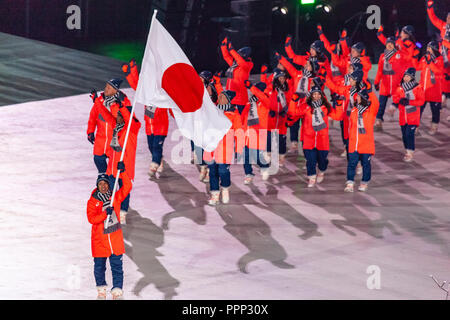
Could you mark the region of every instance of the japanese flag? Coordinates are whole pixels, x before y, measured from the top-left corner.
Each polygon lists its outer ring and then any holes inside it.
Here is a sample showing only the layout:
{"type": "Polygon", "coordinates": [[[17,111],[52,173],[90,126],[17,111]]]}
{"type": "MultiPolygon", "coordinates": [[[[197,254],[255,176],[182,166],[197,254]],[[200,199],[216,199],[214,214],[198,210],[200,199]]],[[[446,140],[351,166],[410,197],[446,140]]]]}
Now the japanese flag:
{"type": "Polygon", "coordinates": [[[157,11],[155,10],[152,20],[140,73],[139,80],[135,96],[135,102],[162,108],[171,108],[178,127],[182,135],[189,139],[193,140],[194,144],[208,151],[213,151],[231,126],[231,122],[223,113],[218,110],[212,101],[201,79],[185,54],[168,32],[156,18],[157,11]]]}

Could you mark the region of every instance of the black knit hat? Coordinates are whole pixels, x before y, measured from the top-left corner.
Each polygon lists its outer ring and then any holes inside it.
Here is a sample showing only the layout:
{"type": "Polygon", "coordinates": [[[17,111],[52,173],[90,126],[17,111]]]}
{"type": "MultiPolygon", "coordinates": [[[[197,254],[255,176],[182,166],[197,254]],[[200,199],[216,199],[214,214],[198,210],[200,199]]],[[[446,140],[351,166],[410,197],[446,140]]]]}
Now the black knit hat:
{"type": "Polygon", "coordinates": [[[415,30],[413,26],[411,25],[407,25],[403,27],[401,31],[402,31],[409,35],[410,36],[414,37],[415,30]]]}
{"type": "Polygon", "coordinates": [[[264,91],[267,87],[266,83],[262,82],[259,82],[254,85],[254,86],[260,90],[260,91],[264,91]]]}
{"type": "Polygon", "coordinates": [[[237,94],[233,91],[229,90],[226,90],[222,91],[222,93],[227,99],[230,104],[232,100],[233,100],[236,95],[237,94]]]}
{"type": "Polygon", "coordinates": [[[388,37],[386,40],[386,45],[389,43],[391,43],[395,45],[395,41],[396,42],[394,37],[388,37]]]}
{"type": "Polygon", "coordinates": [[[354,72],[350,74],[350,78],[354,79],[355,81],[360,82],[362,81],[363,77],[364,76],[363,71],[359,70],[355,70],[354,72]]]}
{"type": "Polygon", "coordinates": [[[99,174],[97,180],[96,185],[98,189],[98,184],[102,181],[104,181],[108,183],[109,188],[111,188],[110,185],[109,176],[104,173],[100,173],[102,174],[99,174]]]}
{"type": "Polygon", "coordinates": [[[361,63],[357,62],[353,63],[351,63],[352,66],[354,71],[359,70],[363,70],[363,65],[361,63]]]}
{"type": "Polygon", "coordinates": [[[363,100],[368,101],[369,101],[369,95],[367,90],[365,89],[363,89],[357,92],[357,93],[363,100]]]}
{"type": "Polygon", "coordinates": [[[354,49],[360,53],[361,54],[362,54],[366,47],[365,46],[363,42],[359,42],[355,43],[352,47],[352,49],[354,49]]]}
{"type": "Polygon", "coordinates": [[[427,48],[428,47],[432,48],[435,53],[439,52],[439,43],[436,41],[431,41],[427,44],[427,48]]]}
{"type": "Polygon", "coordinates": [[[118,78],[114,78],[112,79],[107,81],[107,83],[111,85],[114,89],[119,90],[120,90],[120,86],[123,81],[122,79],[118,78]]]}
{"type": "Polygon", "coordinates": [[[404,77],[406,75],[412,76],[410,77],[415,78],[416,73],[416,69],[412,67],[408,68],[404,73],[404,77]]]}
{"type": "Polygon", "coordinates": [[[316,40],[311,44],[310,48],[314,49],[319,55],[323,53],[324,49],[324,43],[320,40],[316,40]]]}
{"type": "Polygon", "coordinates": [[[278,68],[275,68],[273,72],[273,80],[277,79],[279,77],[286,77],[286,73],[282,70],[278,68]]]}
{"type": "Polygon", "coordinates": [[[312,86],[309,93],[312,95],[315,92],[323,93],[321,87],[320,87],[316,85],[315,85],[313,86],[312,86]]]}
{"type": "Polygon", "coordinates": [[[211,81],[213,75],[212,72],[208,71],[209,70],[206,70],[202,71],[199,75],[204,81],[209,82],[211,81]]]}
{"type": "Polygon", "coordinates": [[[241,57],[245,58],[249,58],[252,52],[251,47],[244,47],[240,49],[237,52],[241,57]]]}

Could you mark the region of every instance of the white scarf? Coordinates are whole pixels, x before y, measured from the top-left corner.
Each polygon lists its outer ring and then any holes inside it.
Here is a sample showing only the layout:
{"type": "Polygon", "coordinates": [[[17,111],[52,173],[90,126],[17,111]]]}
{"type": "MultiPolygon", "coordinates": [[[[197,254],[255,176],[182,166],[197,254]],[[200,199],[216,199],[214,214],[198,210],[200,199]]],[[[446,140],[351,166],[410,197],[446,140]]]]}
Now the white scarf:
{"type": "Polygon", "coordinates": [[[324,118],[324,114],[321,108],[322,104],[322,99],[314,101],[311,102],[311,106],[313,109],[312,124],[314,131],[318,132],[327,127],[324,118]]]}
{"type": "Polygon", "coordinates": [[[252,95],[249,100],[250,100],[250,106],[248,118],[247,122],[248,126],[252,126],[257,125],[259,124],[258,107],[257,101],[258,103],[258,98],[254,95],[252,95]]]}

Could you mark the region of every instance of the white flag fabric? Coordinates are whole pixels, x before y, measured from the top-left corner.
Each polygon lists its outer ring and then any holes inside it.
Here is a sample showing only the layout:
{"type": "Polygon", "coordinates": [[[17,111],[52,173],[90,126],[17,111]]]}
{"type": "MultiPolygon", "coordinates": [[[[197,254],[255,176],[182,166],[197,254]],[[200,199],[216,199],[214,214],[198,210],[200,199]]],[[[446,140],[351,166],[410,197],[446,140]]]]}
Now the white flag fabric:
{"type": "Polygon", "coordinates": [[[152,20],[140,73],[134,101],[146,105],[151,105],[161,108],[171,108],[173,112],[177,125],[182,135],[189,139],[193,140],[194,144],[208,151],[213,151],[231,126],[230,120],[220,111],[216,107],[212,101],[203,83],[187,57],[174,39],[156,18],[157,11],[155,10],[152,20]]]}

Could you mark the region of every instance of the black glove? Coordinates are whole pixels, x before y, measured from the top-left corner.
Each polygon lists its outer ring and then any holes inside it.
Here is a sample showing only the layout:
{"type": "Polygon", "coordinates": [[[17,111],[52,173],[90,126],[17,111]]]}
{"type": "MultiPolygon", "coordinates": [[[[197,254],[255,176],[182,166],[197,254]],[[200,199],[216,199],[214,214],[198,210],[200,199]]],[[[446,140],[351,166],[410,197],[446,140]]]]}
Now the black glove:
{"type": "Polygon", "coordinates": [[[277,52],[275,52],[275,59],[277,63],[280,61],[281,57],[281,55],[277,52]]]}
{"type": "Polygon", "coordinates": [[[251,89],[251,88],[253,85],[252,84],[249,80],[246,80],[245,79],[244,84],[247,89],[251,89]]]}
{"type": "Polygon", "coordinates": [[[98,98],[97,91],[96,89],[92,89],[90,93],[90,96],[94,103],[96,102],[94,101],[98,98]]]}
{"type": "Polygon", "coordinates": [[[374,84],[376,90],[379,91],[380,87],[378,82],[377,84],[374,84]]]}
{"type": "Polygon", "coordinates": [[[450,81],[450,73],[446,73],[444,74],[445,80],[450,81]]]}
{"type": "Polygon", "coordinates": [[[405,98],[401,98],[399,101],[399,103],[405,106],[409,105],[409,99],[405,98]]]}
{"type": "Polygon", "coordinates": [[[224,39],[221,43],[221,46],[225,46],[226,47],[228,43],[228,38],[227,37],[225,38],[224,39]]]}
{"type": "Polygon", "coordinates": [[[276,116],[276,112],[272,110],[269,111],[269,116],[271,117],[275,117],[276,116]]]}
{"type": "Polygon", "coordinates": [[[126,171],[125,170],[125,166],[123,161],[119,161],[117,164],[117,169],[121,171],[122,172],[126,171]]]}
{"type": "Polygon", "coordinates": [[[287,37],[285,41],[285,47],[287,47],[291,46],[292,41],[292,37],[291,35],[287,35],[287,37]]]}
{"type": "Polygon", "coordinates": [[[107,206],[106,212],[109,217],[112,213],[113,211],[113,209],[110,205],[108,208],[107,206]]]}
{"type": "Polygon", "coordinates": [[[121,103],[125,100],[126,96],[125,95],[122,91],[118,91],[117,97],[116,100],[121,103]]]}
{"type": "Polygon", "coordinates": [[[229,42],[227,42],[227,47],[228,51],[230,51],[234,49],[232,44],[229,40],[229,42]]]}
{"type": "Polygon", "coordinates": [[[89,133],[87,139],[88,137],[88,141],[92,144],[94,144],[95,140],[95,138],[94,133],[89,133]]]}
{"type": "Polygon", "coordinates": [[[281,110],[283,111],[279,112],[279,116],[281,117],[285,117],[287,113],[287,111],[285,110],[281,110]]]}
{"type": "Polygon", "coordinates": [[[319,35],[319,36],[323,34],[323,30],[321,24],[318,24],[317,27],[317,31],[319,35]]]}

